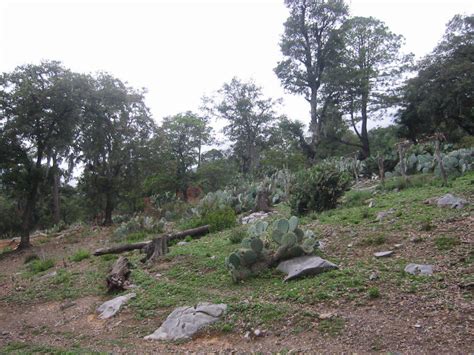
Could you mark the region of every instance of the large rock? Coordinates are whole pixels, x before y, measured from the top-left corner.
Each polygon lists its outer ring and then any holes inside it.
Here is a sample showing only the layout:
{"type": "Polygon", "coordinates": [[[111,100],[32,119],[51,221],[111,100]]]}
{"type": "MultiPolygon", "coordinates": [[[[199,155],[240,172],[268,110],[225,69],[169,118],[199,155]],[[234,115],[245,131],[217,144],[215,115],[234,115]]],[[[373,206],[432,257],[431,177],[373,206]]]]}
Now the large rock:
{"type": "Polygon", "coordinates": [[[171,313],[160,327],[152,334],[145,337],[144,339],[159,340],[172,341],[177,340],[188,339],[200,329],[219,320],[225,313],[228,305],[222,304],[199,303],[199,304],[193,307],[181,307],[177,308],[171,313]]]}
{"type": "Polygon", "coordinates": [[[404,271],[413,275],[432,275],[433,273],[433,267],[432,265],[428,265],[411,263],[405,267],[404,271]]]}
{"type": "Polygon", "coordinates": [[[294,258],[280,263],[277,268],[280,271],[287,274],[284,280],[286,281],[294,279],[300,277],[310,275],[315,275],[327,271],[338,268],[338,266],[328,261],[316,256],[302,256],[300,257],[294,258]]]}
{"type": "Polygon", "coordinates": [[[439,198],[436,203],[438,207],[447,207],[459,209],[463,208],[469,202],[461,198],[455,196],[449,193],[445,195],[439,198]]]}
{"type": "Polygon", "coordinates": [[[271,215],[273,213],[271,212],[267,212],[261,211],[259,212],[255,212],[247,216],[243,217],[242,216],[241,223],[244,224],[250,224],[263,219],[271,215]]]}
{"type": "Polygon", "coordinates": [[[110,318],[116,314],[125,303],[126,303],[132,298],[136,297],[136,293],[130,293],[125,295],[117,297],[111,300],[107,301],[97,308],[97,312],[100,313],[99,318],[103,319],[107,319],[110,318]]]}

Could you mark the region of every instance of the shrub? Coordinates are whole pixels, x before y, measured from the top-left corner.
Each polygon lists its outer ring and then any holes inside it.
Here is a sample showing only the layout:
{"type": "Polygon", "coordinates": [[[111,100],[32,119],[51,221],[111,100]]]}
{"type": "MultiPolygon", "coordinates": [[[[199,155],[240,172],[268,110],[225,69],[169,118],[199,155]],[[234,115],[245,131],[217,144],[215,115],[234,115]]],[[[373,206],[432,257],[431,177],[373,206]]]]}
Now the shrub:
{"type": "Polygon", "coordinates": [[[135,232],[130,234],[126,236],[125,241],[130,243],[139,242],[144,240],[148,238],[148,234],[147,233],[143,231],[138,231],[140,232],[135,232]]]}
{"type": "Polygon", "coordinates": [[[75,262],[79,262],[90,257],[90,255],[89,251],[85,250],[78,250],[77,252],[70,257],[70,260],[75,262]]]}
{"type": "Polygon", "coordinates": [[[236,215],[233,209],[229,207],[226,207],[218,209],[212,211],[208,211],[200,217],[194,217],[184,224],[184,228],[193,228],[205,225],[209,225],[210,233],[233,227],[236,225],[236,215]]]}
{"type": "Polygon", "coordinates": [[[378,288],[376,287],[370,287],[368,290],[368,294],[369,298],[374,299],[379,298],[380,296],[380,292],[378,288]]]}
{"type": "Polygon", "coordinates": [[[290,205],[294,214],[300,215],[313,211],[319,212],[330,209],[335,208],[338,200],[348,188],[351,180],[348,174],[343,172],[339,172],[334,166],[327,164],[315,166],[311,168],[299,172],[296,177],[294,185],[292,187],[290,195],[290,205]]]}
{"type": "Polygon", "coordinates": [[[241,243],[242,240],[247,236],[247,232],[245,229],[239,228],[238,229],[234,229],[229,236],[229,240],[232,244],[236,244],[241,243]]]}
{"type": "Polygon", "coordinates": [[[54,267],[55,263],[53,259],[48,259],[42,260],[36,259],[29,263],[28,266],[29,271],[33,273],[34,274],[42,272],[54,267]]]}
{"type": "Polygon", "coordinates": [[[25,257],[24,264],[27,264],[35,260],[38,260],[39,259],[38,255],[34,254],[30,254],[25,257]]]}

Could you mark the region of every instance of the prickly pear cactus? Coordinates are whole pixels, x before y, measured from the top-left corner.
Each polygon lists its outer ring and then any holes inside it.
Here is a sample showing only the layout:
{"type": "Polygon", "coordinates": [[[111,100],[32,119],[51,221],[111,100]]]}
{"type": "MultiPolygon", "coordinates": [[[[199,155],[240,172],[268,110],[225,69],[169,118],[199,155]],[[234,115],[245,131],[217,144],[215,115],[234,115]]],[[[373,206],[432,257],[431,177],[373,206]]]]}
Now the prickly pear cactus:
{"type": "Polygon", "coordinates": [[[289,220],[281,219],[274,222],[271,235],[272,239],[278,246],[278,248],[274,256],[274,262],[313,253],[318,244],[313,232],[309,230],[305,232],[298,227],[298,219],[296,216],[292,216],[289,220]]]}
{"type": "Polygon", "coordinates": [[[249,228],[248,233],[249,237],[242,240],[241,244],[241,248],[229,255],[226,259],[226,267],[228,268],[234,282],[239,282],[248,278],[256,275],[268,267],[268,253],[264,248],[264,244],[260,237],[266,230],[268,223],[260,221],[250,227],[249,228]]]}

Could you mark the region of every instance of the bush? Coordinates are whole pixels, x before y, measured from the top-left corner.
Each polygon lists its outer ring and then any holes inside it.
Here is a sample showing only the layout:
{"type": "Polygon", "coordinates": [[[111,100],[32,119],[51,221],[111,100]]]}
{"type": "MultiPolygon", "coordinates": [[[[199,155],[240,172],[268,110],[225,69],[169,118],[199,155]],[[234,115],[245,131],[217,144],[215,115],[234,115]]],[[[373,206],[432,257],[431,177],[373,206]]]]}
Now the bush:
{"type": "Polygon", "coordinates": [[[246,230],[242,228],[237,228],[239,229],[234,229],[231,233],[229,237],[229,241],[233,244],[237,244],[242,242],[243,239],[247,236],[247,232],[246,230]]]}
{"type": "Polygon", "coordinates": [[[205,214],[200,217],[195,217],[189,220],[184,226],[186,228],[193,228],[205,225],[210,225],[210,233],[214,232],[219,231],[233,227],[236,225],[236,215],[233,209],[229,207],[225,207],[213,211],[209,211],[205,214]]]}
{"type": "Polygon", "coordinates": [[[53,259],[49,259],[41,260],[37,259],[32,261],[28,264],[28,270],[34,274],[42,272],[54,267],[55,263],[53,259]]]}
{"type": "Polygon", "coordinates": [[[334,166],[327,164],[322,164],[299,172],[296,177],[295,181],[290,193],[290,205],[294,214],[301,215],[313,211],[319,212],[330,209],[335,208],[339,199],[349,187],[351,180],[348,174],[337,170],[334,166]]]}
{"type": "Polygon", "coordinates": [[[370,287],[368,290],[368,294],[369,298],[374,299],[379,298],[380,296],[380,292],[378,288],[376,287],[370,287]]]}
{"type": "Polygon", "coordinates": [[[90,253],[86,250],[78,250],[77,252],[70,257],[70,260],[75,262],[79,262],[90,257],[90,253]]]}

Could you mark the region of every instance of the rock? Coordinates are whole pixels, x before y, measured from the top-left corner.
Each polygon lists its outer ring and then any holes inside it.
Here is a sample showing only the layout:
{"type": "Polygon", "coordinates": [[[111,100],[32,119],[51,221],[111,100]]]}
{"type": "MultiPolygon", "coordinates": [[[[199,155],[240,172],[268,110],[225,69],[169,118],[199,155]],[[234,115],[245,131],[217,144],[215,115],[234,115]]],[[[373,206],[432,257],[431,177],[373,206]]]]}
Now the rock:
{"type": "Polygon", "coordinates": [[[404,245],[402,244],[395,244],[394,247],[398,249],[402,247],[404,245]]]}
{"type": "Polygon", "coordinates": [[[369,203],[368,207],[371,208],[375,207],[375,201],[373,200],[372,199],[369,203]]]}
{"type": "Polygon", "coordinates": [[[284,280],[286,281],[294,279],[300,277],[308,275],[315,275],[327,271],[338,268],[338,266],[317,256],[303,256],[295,258],[280,263],[277,268],[280,271],[287,274],[284,280]]]}
{"type": "Polygon", "coordinates": [[[254,330],[254,334],[256,338],[257,337],[263,336],[264,333],[259,329],[255,329],[257,330],[254,330]]]}
{"type": "Polygon", "coordinates": [[[452,208],[461,209],[469,202],[465,200],[448,193],[437,200],[436,203],[438,207],[448,207],[452,208]]]}
{"type": "Polygon", "coordinates": [[[405,267],[404,271],[411,274],[416,275],[432,275],[433,273],[433,266],[431,265],[427,265],[410,263],[405,267]]]}
{"type": "Polygon", "coordinates": [[[136,297],[136,293],[130,293],[125,295],[117,297],[104,303],[100,306],[97,308],[97,312],[100,313],[99,318],[102,319],[106,319],[110,318],[116,314],[124,304],[130,300],[132,298],[136,297]]]}
{"type": "Polygon", "coordinates": [[[376,280],[380,277],[379,276],[377,272],[372,272],[369,276],[369,280],[372,281],[376,280]]]}
{"type": "Polygon", "coordinates": [[[242,224],[250,224],[254,222],[265,218],[271,215],[272,212],[267,212],[259,211],[261,212],[256,212],[242,218],[241,220],[242,224]]]}
{"type": "Polygon", "coordinates": [[[54,272],[51,272],[40,277],[40,279],[46,279],[54,277],[57,275],[57,271],[52,271],[54,272]]]}
{"type": "Polygon", "coordinates": [[[183,339],[188,339],[200,329],[219,320],[219,318],[225,314],[227,307],[225,304],[220,304],[200,303],[193,307],[180,307],[175,309],[167,318],[160,327],[152,334],[145,337],[144,339],[172,341],[183,339]]]}
{"type": "Polygon", "coordinates": [[[176,244],[178,246],[184,246],[188,244],[189,243],[185,241],[181,241],[176,244]]]}
{"type": "Polygon", "coordinates": [[[376,258],[387,257],[388,257],[394,254],[394,252],[392,251],[383,251],[381,252],[377,252],[373,254],[376,258]]]}
{"type": "Polygon", "coordinates": [[[332,312],[327,312],[329,313],[325,313],[319,314],[318,318],[321,320],[325,320],[334,318],[336,315],[336,314],[332,312]]]}
{"type": "Polygon", "coordinates": [[[386,211],[381,211],[377,213],[376,219],[377,221],[381,221],[394,214],[395,212],[395,210],[393,208],[386,211]]]}
{"type": "Polygon", "coordinates": [[[250,331],[247,331],[244,336],[244,337],[247,341],[250,340],[250,335],[251,335],[250,331]]]}

